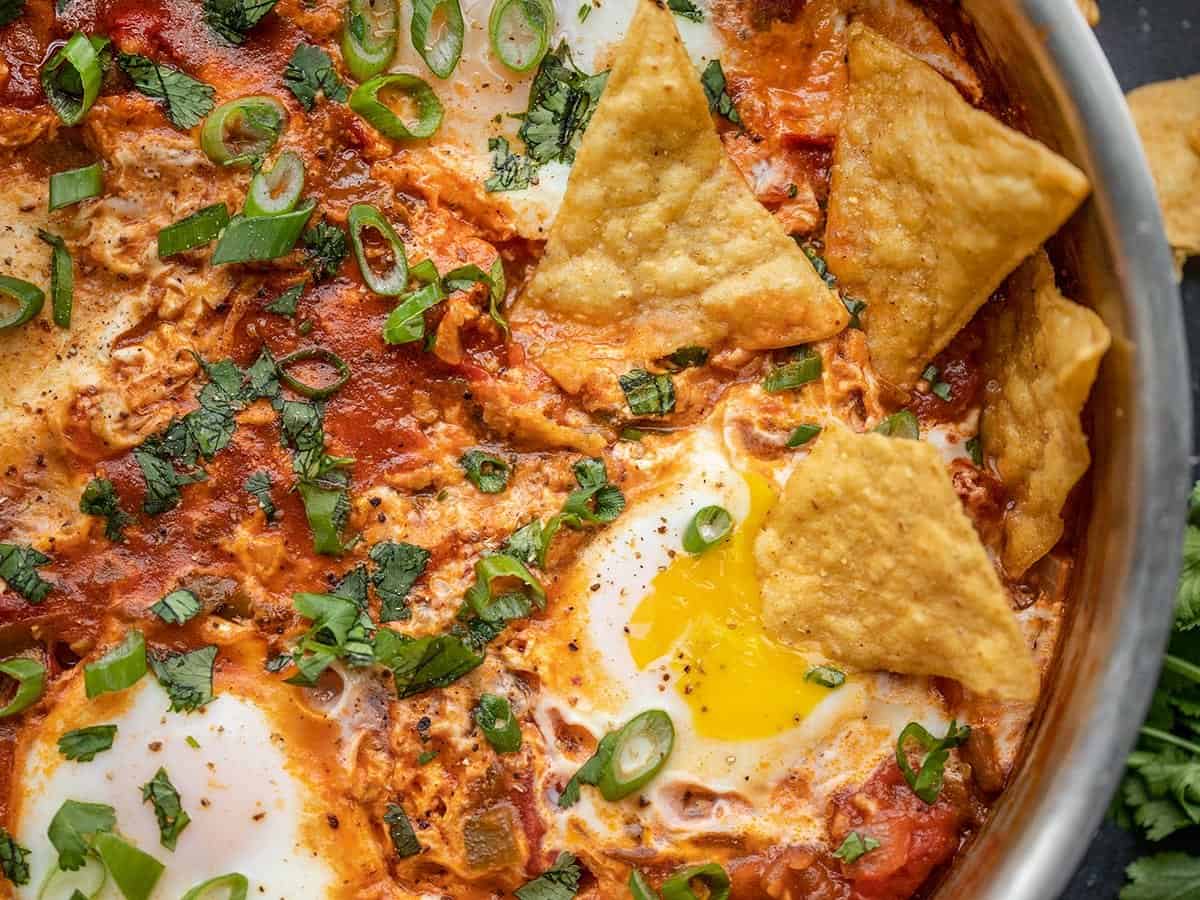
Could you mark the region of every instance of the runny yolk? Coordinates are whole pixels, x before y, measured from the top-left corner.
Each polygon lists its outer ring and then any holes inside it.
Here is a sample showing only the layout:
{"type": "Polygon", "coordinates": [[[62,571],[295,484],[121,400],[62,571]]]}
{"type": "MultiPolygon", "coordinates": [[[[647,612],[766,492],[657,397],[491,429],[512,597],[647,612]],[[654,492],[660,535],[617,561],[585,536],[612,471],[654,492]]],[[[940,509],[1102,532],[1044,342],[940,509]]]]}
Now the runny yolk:
{"type": "Polygon", "coordinates": [[[775,497],[766,479],[755,473],[743,474],[750,493],[749,511],[727,540],[695,557],[682,552],[652,581],[650,593],[640,602],[628,624],[628,642],[634,661],[640,669],[670,653],[674,685],[692,710],[694,727],[705,736],[726,740],[750,740],[771,737],[797,725],[830,691],[803,678],[811,665],[805,655],[772,639],[764,629],[761,612],[762,603],[752,547],[775,497]]]}

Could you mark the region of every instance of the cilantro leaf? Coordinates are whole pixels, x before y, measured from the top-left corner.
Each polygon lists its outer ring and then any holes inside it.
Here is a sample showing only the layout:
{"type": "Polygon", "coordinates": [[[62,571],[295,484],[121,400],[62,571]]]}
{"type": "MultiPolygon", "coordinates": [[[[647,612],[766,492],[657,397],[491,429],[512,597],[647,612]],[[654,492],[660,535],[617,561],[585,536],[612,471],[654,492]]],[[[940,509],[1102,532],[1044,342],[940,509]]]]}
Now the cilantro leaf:
{"type": "Polygon", "coordinates": [[[319,282],[336,275],[349,252],[346,233],[323,219],[306,231],[302,240],[302,249],[315,282],[319,282]]]}
{"type": "Polygon", "coordinates": [[[301,42],[295,49],[284,71],[284,82],[304,108],[310,112],[315,106],[318,94],[323,94],[327,100],[337,102],[345,101],[349,95],[349,89],[339,78],[328,53],[319,47],[301,42]]]}
{"type": "Polygon", "coordinates": [[[57,743],[60,754],[70,761],[88,762],[93,760],[97,754],[111,749],[117,730],[116,724],[108,724],[85,727],[66,732],[59,738],[57,743]]]}
{"type": "Polygon", "coordinates": [[[941,791],[945,764],[949,757],[949,750],[959,746],[967,740],[971,730],[969,726],[959,726],[952,720],[945,736],[937,739],[917,722],[909,722],[900,733],[896,746],[896,761],[911,790],[926,804],[931,805],[936,802],[941,791]],[[914,771],[909,760],[907,746],[910,742],[916,744],[927,754],[921,761],[919,771],[914,771]]]}
{"type": "Polygon", "coordinates": [[[259,506],[263,511],[266,519],[269,523],[274,519],[278,511],[271,496],[272,480],[269,471],[258,471],[249,476],[244,484],[244,488],[257,499],[259,506]]]}
{"type": "Polygon", "coordinates": [[[51,562],[51,558],[28,546],[0,543],[0,577],[6,584],[9,589],[22,596],[32,604],[40,604],[52,590],[53,585],[41,577],[36,569],[51,562]]]}
{"type": "Polygon", "coordinates": [[[141,470],[146,489],[143,504],[143,511],[149,515],[158,515],[174,508],[181,500],[180,487],[205,478],[204,473],[192,474],[179,473],[159,443],[152,444],[153,438],[141,447],[134,450],[134,457],[141,470]]]}
{"type": "Polygon", "coordinates": [[[728,94],[726,78],[719,60],[713,59],[708,63],[701,76],[701,83],[708,102],[710,111],[724,117],[732,124],[742,126],[742,121],[730,95],[728,94]]]}
{"type": "Polygon", "coordinates": [[[189,129],[200,123],[213,108],[215,91],[213,87],[200,81],[173,67],[136,54],[118,53],[117,63],[139,92],[150,98],[161,101],[166,118],[178,128],[189,129]]]}
{"type": "Polygon", "coordinates": [[[289,317],[294,317],[297,311],[297,304],[305,286],[303,282],[287,289],[276,299],[265,305],[265,309],[270,312],[289,317]]]}
{"type": "Polygon", "coordinates": [[[169,624],[183,624],[198,615],[202,608],[201,602],[195,593],[189,590],[180,588],[169,593],[150,607],[150,611],[163,621],[169,624]]]}
{"type": "Polygon", "coordinates": [[[380,629],[375,638],[375,656],[378,662],[392,670],[397,695],[401,699],[438,687],[449,685],[477,667],[483,662],[483,656],[467,644],[460,635],[450,634],[412,638],[387,629],[380,629]]]}
{"type": "Polygon", "coordinates": [[[512,533],[501,547],[501,551],[518,559],[527,565],[541,564],[544,556],[543,533],[543,527],[540,520],[534,519],[512,533]]]}
{"type": "Polygon", "coordinates": [[[30,875],[29,865],[26,858],[31,854],[30,850],[20,845],[5,828],[0,827],[0,870],[14,885],[21,886],[29,883],[30,875]]]}
{"type": "Polygon", "coordinates": [[[420,853],[421,847],[410,822],[403,808],[397,804],[388,804],[383,819],[384,823],[388,826],[388,831],[394,850],[399,858],[407,858],[420,853]]]}
{"type": "Polygon", "coordinates": [[[275,5],[276,0],[204,0],[204,18],[209,27],[228,42],[234,44],[240,44],[244,42],[248,34],[275,5]]]}
{"type": "Polygon", "coordinates": [[[1200,858],[1177,852],[1159,854],[1137,860],[1125,870],[1131,882],[1119,893],[1120,900],[1200,900],[1200,858]]]}
{"type": "Polygon", "coordinates": [[[135,520],[123,510],[113,484],[109,479],[94,478],[86,486],[80,501],[80,511],[87,515],[106,518],[105,535],[108,540],[115,542],[122,542],[124,528],[135,520]]]}
{"type": "Polygon", "coordinates": [[[0,0],[0,27],[8,24],[17,19],[23,11],[25,6],[26,0],[0,0]]]}
{"type": "Polygon", "coordinates": [[[537,182],[537,163],[516,153],[511,152],[509,142],[503,137],[491,137],[488,142],[488,149],[491,154],[492,175],[483,183],[486,192],[500,192],[526,189],[537,182]]]}
{"type": "Polygon", "coordinates": [[[690,21],[698,23],[702,22],[704,19],[703,11],[690,0],[667,0],[667,5],[670,10],[681,17],[690,21]]]}
{"type": "Polygon", "coordinates": [[[170,700],[170,712],[188,712],[196,710],[214,699],[213,688],[213,670],[218,648],[210,645],[197,650],[178,654],[150,655],[150,662],[156,677],[167,693],[170,700]]]}
{"type": "Polygon", "coordinates": [[[1200,527],[1189,524],[1185,531],[1183,549],[1183,563],[1178,585],[1176,613],[1176,626],[1181,629],[1188,629],[1200,627],[1200,527]]]}
{"type": "Polygon", "coordinates": [[[881,846],[879,841],[868,836],[864,837],[857,832],[851,831],[833,855],[841,859],[847,864],[852,864],[869,852],[881,846]]]}
{"type": "Polygon", "coordinates": [[[563,42],[543,58],[531,88],[528,107],[518,133],[525,144],[528,157],[539,165],[556,160],[569,164],[573,162],[579,141],[598,103],[608,77],[608,72],[589,76],[574,65],[567,44],[563,42]]]}
{"type": "Polygon", "coordinates": [[[369,554],[370,558],[378,567],[371,577],[381,601],[380,622],[388,622],[407,619],[411,616],[407,601],[411,588],[427,567],[430,557],[429,551],[409,543],[381,542],[372,547],[369,554]]]}
{"type": "Polygon", "coordinates": [[[321,554],[338,555],[347,549],[340,536],[347,523],[350,511],[348,474],[339,470],[353,463],[353,459],[328,455],[324,448],[323,406],[313,402],[278,400],[275,407],[279,412],[283,443],[294,451],[293,470],[298,477],[297,488],[304,504],[307,518],[314,537],[314,549],[321,554]]]}
{"type": "Polygon", "coordinates": [[[566,809],[579,801],[582,785],[598,785],[603,772],[610,762],[619,732],[609,732],[601,739],[594,754],[580,768],[567,783],[558,800],[558,807],[566,809]]]}
{"type": "Polygon", "coordinates": [[[165,769],[160,767],[152,779],[141,787],[143,803],[148,801],[152,803],[160,832],[160,843],[168,849],[174,851],[179,836],[190,822],[190,816],[183,810],[179,793],[171,782],[165,769]]]}
{"type": "Polygon", "coordinates": [[[568,852],[561,852],[552,866],[540,875],[514,892],[518,900],[570,900],[577,895],[582,871],[575,856],[568,852]]]}
{"type": "Polygon", "coordinates": [[[51,820],[48,829],[49,840],[59,854],[58,867],[63,870],[74,871],[83,866],[90,844],[90,840],[96,833],[112,831],[116,823],[115,809],[108,805],[66,800],[51,820]]]}
{"type": "Polygon", "coordinates": [[[477,449],[473,449],[460,456],[459,464],[464,469],[467,479],[481,492],[487,494],[501,493],[507,486],[512,467],[500,457],[477,449]]]}

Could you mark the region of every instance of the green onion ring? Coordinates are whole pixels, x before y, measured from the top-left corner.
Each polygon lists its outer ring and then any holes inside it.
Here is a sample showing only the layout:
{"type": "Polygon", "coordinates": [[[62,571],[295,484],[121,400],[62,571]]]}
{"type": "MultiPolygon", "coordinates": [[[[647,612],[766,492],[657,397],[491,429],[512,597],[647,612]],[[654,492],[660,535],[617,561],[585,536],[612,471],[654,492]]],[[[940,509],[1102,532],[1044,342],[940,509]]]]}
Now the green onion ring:
{"type": "Polygon", "coordinates": [[[450,77],[458,63],[463,49],[465,25],[459,0],[414,0],[410,32],[413,46],[434,74],[443,79],[450,77]],[[444,34],[431,46],[428,42],[430,28],[439,10],[444,12],[444,34]]]}
{"type": "Polygon", "coordinates": [[[38,900],[60,900],[67,897],[73,897],[75,890],[84,895],[87,900],[97,900],[107,883],[108,877],[107,869],[94,854],[88,854],[84,859],[83,869],[72,871],[63,870],[56,866],[49,867],[38,894],[38,900]],[[94,887],[90,885],[78,886],[84,873],[98,871],[100,879],[94,887]],[[65,881],[66,885],[56,890],[55,886],[65,881]]]}
{"type": "Polygon", "coordinates": [[[425,81],[416,76],[404,74],[391,74],[377,76],[358,86],[352,93],[349,99],[350,108],[385,136],[397,140],[430,138],[439,129],[443,116],[443,108],[435,93],[425,81]],[[388,88],[397,88],[411,98],[417,107],[418,117],[415,123],[408,125],[390,108],[379,99],[379,93],[388,88]]]}
{"type": "Polygon", "coordinates": [[[347,222],[354,252],[364,281],[374,293],[385,296],[397,296],[405,291],[409,275],[405,246],[391,225],[377,208],[369,204],[360,203],[352,206],[348,213],[347,222]],[[387,241],[393,256],[392,269],[383,275],[376,274],[369,264],[362,238],[362,232],[368,228],[374,230],[387,241]]]}
{"type": "Polygon", "coordinates": [[[712,863],[702,865],[690,866],[678,872],[662,884],[662,900],[699,900],[698,896],[691,888],[691,881],[699,880],[707,887],[707,900],[726,900],[730,897],[731,883],[727,873],[720,865],[712,863]]]}
{"type": "Polygon", "coordinates": [[[9,276],[0,275],[0,295],[15,300],[19,308],[10,315],[0,317],[0,331],[16,328],[30,321],[40,312],[44,304],[45,296],[43,291],[31,283],[9,276]]]}
{"type": "Polygon", "coordinates": [[[61,328],[69,328],[72,314],[74,278],[72,258],[63,238],[38,228],[37,236],[52,248],[51,277],[52,320],[61,328]]]}
{"type": "Polygon", "coordinates": [[[305,182],[305,169],[303,161],[297,154],[289,151],[281,154],[270,170],[262,169],[252,178],[249,187],[244,212],[247,217],[278,215],[291,212],[299,201],[305,182]]]}
{"type": "Polygon", "coordinates": [[[160,259],[165,259],[175,255],[207,244],[217,238],[230,221],[227,208],[223,202],[204,208],[189,216],[160,230],[157,237],[157,251],[160,259]]]}
{"type": "Polygon", "coordinates": [[[504,65],[515,72],[527,72],[539,65],[549,48],[550,36],[555,26],[555,14],[552,6],[540,0],[495,0],[489,19],[489,34],[493,51],[504,65]]]}
{"type": "Polygon", "coordinates": [[[123,690],[133,685],[145,675],[147,670],[146,646],[143,632],[132,628],[122,642],[95,661],[84,666],[85,693],[89,700],[101,694],[123,690]]]}
{"type": "Polygon", "coordinates": [[[0,718],[5,718],[21,712],[37,701],[43,693],[46,670],[42,662],[26,657],[15,657],[0,662],[0,672],[14,679],[17,684],[16,692],[9,702],[0,709],[0,718]]]}
{"type": "Polygon", "coordinates": [[[71,126],[79,124],[98,98],[102,80],[102,71],[97,48],[89,38],[80,32],[76,32],[42,67],[40,77],[47,100],[64,124],[71,126]]]}
{"type": "Polygon", "coordinates": [[[344,59],[351,74],[357,81],[364,82],[385,70],[396,54],[399,20],[396,0],[348,0],[341,44],[344,59]]]}
{"type": "Polygon", "coordinates": [[[675,734],[671,718],[664,710],[652,709],[643,712],[633,718],[616,733],[611,754],[598,780],[597,786],[604,799],[611,801],[619,800],[637,791],[651,780],[664,766],[673,748],[675,734]]]}
{"type": "Polygon", "coordinates": [[[53,211],[100,195],[103,190],[103,171],[101,163],[98,161],[88,166],[52,174],[49,181],[49,210],[53,211]]]}
{"type": "Polygon", "coordinates": [[[126,900],[149,900],[165,868],[159,861],[112,832],[99,832],[92,837],[93,848],[112,877],[120,892],[126,900]]]}
{"type": "Polygon", "coordinates": [[[239,215],[230,220],[215,249],[211,261],[213,265],[270,260],[285,256],[292,250],[299,238],[316,205],[315,200],[309,198],[294,211],[274,216],[250,217],[239,215]]]}
{"type": "Polygon", "coordinates": [[[211,112],[205,121],[201,131],[201,147],[211,161],[223,166],[247,166],[263,156],[273,147],[286,124],[287,114],[284,105],[270,96],[247,96],[224,103],[211,112]]]}
{"type": "Polygon", "coordinates": [[[425,327],[424,312],[446,299],[446,295],[438,281],[426,285],[419,290],[405,296],[385,321],[382,331],[383,340],[389,344],[402,344],[420,341],[425,335],[425,327]]]}
{"type": "Polygon", "coordinates": [[[919,420],[910,410],[904,409],[888,416],[879,423],[873,431],[886,436],[915,440],[920,438],[919,420]]]}
{"type": "Polygon", "coordinates": [[[246,876],[239,873],[231,873],[210,879],[188,890],[180,900],[201,900],[207,893],[225,888],[229,889],[225,900],[246,900],[249,886],[246,876]]]}
{"type": "Polygon", "coordinates": [[[501,696],[484,692],[480,697],[478,704],[474,712],[474,718],[489,744],[499,753],[516,753],[522,745],[522,734],[519,724],[513,715],[509,701],[501,696]]]}
{"type": "Polygon", "coordinates": [[[726,539],[732,531],[733,520],[727,510],[720,506],[712,505],[699,509],[686,526],[682,541],[683,548],[690,554],[699,554],[726,539]]]}
{"type": "Polygon", "coordinates": [[[645,878],[637,869],[631,869],[630,878],[628,884],[629,889],[633,900],[659,900],[659,897],[645,878]]]}
{"type": "Polygon", "coordinates": [[[347,363],[333,351],[319,346],[312,346],[298,350],[279,359],[276,364],[280,380],[288,387],[297,393],[309,399],[322,400],[329,398],[344,386],[351,377],[351,370],[347,363]],[[335,368],[339,377],[333,382],[323,387],[316,387],[308,385],[286,372],[287,366],[306,360],[317,360],[335,368]]]}

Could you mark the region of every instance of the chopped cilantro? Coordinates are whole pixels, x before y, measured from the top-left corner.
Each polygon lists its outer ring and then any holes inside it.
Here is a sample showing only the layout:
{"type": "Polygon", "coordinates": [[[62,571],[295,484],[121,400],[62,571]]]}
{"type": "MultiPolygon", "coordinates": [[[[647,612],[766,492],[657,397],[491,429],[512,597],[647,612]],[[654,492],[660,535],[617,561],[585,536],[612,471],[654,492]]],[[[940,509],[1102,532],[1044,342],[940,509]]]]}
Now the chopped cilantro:
{"type": "Polygon", "coordinates": [[[557,802],[559,807],[565,809],[577,803],[580,798],[582,785],[599,785],[600,778],[610,762],[619,733],[615,731],[608,733],[600,740],[594,753],[567,782],[557,802]]]}
{"type": "Polygon", "coordinates": [[[76,729],[65,733],[59,738],[57,743],[60,754],[68,760],[88,762],[94,759],[97,754],[111,749],[117,732],[117,724],[104,724],[76,729]]]}
{"type": "Polygon", "coordinates": [[[859,330],[863,330],[863,327],[860,316],[867,309],[867,302],[847,296],[842,296],[842,302],[850,316],[848,327],[859,330]]]}
{"type": "Polygon", "coordinates": [[[420,752],[417,758],[417,762],[419,766],[423,766],[434,760],[437,756],[437,751],[431,750],[420,752]]]}
{"type": "Polygon", "coordinates": [[[204,0],[204,19],[213,31],[232,44],[240,44],[244,42],[248,34],[275,5],[276,0],[204,0]]]}
{"type": "Polygon", "coordinates": [[[249,476],[244,484],[244,489],[255,497],[268,522],[272,521],[278,511],[271,496],[272,486],[272,481],[270,473],[266,471],[258,471],[249,476]]]}
{"type": "Polygon", "coordinates": [[[569,164],[573,162],[578,143],[597,105],[609,72],[589,76],[574,65],[567,44],[563,42],[543,58],[531,88],[528,108],[518,134],[525,143],[527,156],[538,165],[557,160],[569,164]]]}
{"type": "Polygon", "coordinates": [[[49,840],[58,853],[58,868],[71,872],[82,867],[90,847],[90,840],[97,833],[112,831],[116,823],[115,809],[109,805],[66,800],[54,815],[48,827],[49,840]]]}
{"type": "Polygon", "coordinates": [[[0,543],[0,575],[9,589],[20,595],[33,604],[40,604],[46,597],[54,586],[49,582],[44,580],[36,570],[51,562],[51,558],[28,546],[0,543]]]}
{"type": "Polygon", "coordinates": [[[332,594],[296,593],[293,598],[297,612],[312,621],[310,629],[302,636],[288,661],[294,662],[298,669],[297,674],[288,679],[289,684],[312,685],[335,659],[344,659],[353,666],[360,667],[374,663],[373,637],[375,628],[366,610],[365,585],[365,569],[359,567],[342,581],[332,594]],[[359,581],[365,586],[362,599],[344,594],[358,594],[353,585],[359,581]]]}
{"type": "Polygon", "coordinates": [[[459,462],[465,473],[467,478],[477,489],[486,494],[499,494],[506,488],[512,469],[508,463],[498,456],[478,449],[472,449],[461,456],[459,462]]]}
{"type": "Polygon", "coordinates": [[[339,78],[328,53],[319,47],[301,42],[295,49],[284,71],[284,82],[305,109],[310,111],[316,106],[318,94],[323,94],[327,100],[335,102],[345,101],[349,95],[349,88],[339,78]]]}
{"type": "Polygon", "coordinates": [[[348,237],[344,231],[322,219],[303,234],[302,247],[310,271],[315,281],[319,282],[335,276],[349,253],[348,237]]]}
{"type": "Polygon", "coordinates": [[[270,312],[289,317],[294,317],[297,311],[298,301],[306,285],[302,282],[287,289],[276,299],[265,305],[265,309],[270,312]]]}
{"type": "Polygon", "coordinates": [[[701,76],[701,83],[707,99],[710,111],[723,117],[733,124],[741,126],[742,121],[730,95],[727,91],[727,85],[726,78],[719,60],[713,59],[708,63],[701,76]]]}
{"type": "Polygon", "coordinates": [[[708,362],[709,353],[708,349],[700,346],[686,346],[677,349],[664,359],[667,365],[677,371],[692,367],[704,366],[708,362]]]}
{"type": "Polygon", "coordinates": [[[845,839],[833,855],[848,864],[852,864],[869,852],[881,846],[879,841],[868,836],[864,837],[852,831],[845,839]]]}
{"type": "Polygon", "coordinates": [[[483,662],[483,656],[466,643],[461,635],[447,634],[412,638],[388,629],[381,629],[375,637],[375,654],[377,661],[392,671],[398,698],[403,699],[436,687],[449,685],[477,667],[483,662]]]}
{"type": "Polygon", "coordinates": [[[26,0],[0,0],[0,27],[8,24],[17,19],[23,11],[25,6],[26,0]]]}
{"type": "Polygon", "coordinates": [[[514,892],[518,900],[571,900],[578,892],[582,871],[574,855],[567,852],[561,852],[552,866],[540,875],[514,892]]]}
{"type": "Polygon", "coordinates": [[[945,764],[949,757],[950,750],[963,744],[969,736],[971,730],[969,726],[960,727],[952,720],[945,736],[937,739],[918,723],[910,721],[899,734],[896,746],[896,761],[911,790],[926,804],[931,805],[935,803],[941,791],[945,764]],[[925,754],[918,771],[914,771],[909,761],[908,744],[916,743],[925,754]]]}
{"type": "Polygon", "coordinates": [[[150,611],[163,621],[169,624],[183,624],[198,615],[202,608],[201,602],[195,593],[186,589],[178,589],[169,593],[150,607],[150,611]]]}
{"type": "Polygon", "coordinates": [[[30,873],[27,858],[32,852],[18,843],[5,828],[0,827],[0,870],[14,885],[21,886],[29,883],[30,873]]]}
{"type": "Polygon", "coordinates": [[[179,793],[171,782],[165,769],[160,767],[152,779],[141,787],[143,803],[148,802],[152,803],[159,828],[161,845],[174,852],[179,836],[190,822],[190,816],[183,810],[179,793]]]}
{"type": "Polygon", "coordinates": [[[975,466],[982,467],[984,462],[982,444],[980,435],[976,435],[968,440],[964,446],[975,466]]]}
{"type": "Polygon", "coordinates": [[[528,158],[511,152],[509,142],[503,137],[493,137],[488,140],[488,149],[492,156],[492,175],[484,182],[484,187],[487,192],[500,192],[526,189],[532,184],[537,184],[537,165],[528,158]]]}
{"type": "Polygon", "coordinates": [[[676,397],[673,382],[669,374],[652,374],[644,369],[638,368],[620,376],[618,380],[630,410],[636,416],[657,416],[666,415],[674,410],[676,397]]]}
{"type": "Polygon", "coordinates": [[[696,23],[702,22],[704,19],[703,11],[691,0],[667,0],[667,5],[670,10],[680,17],[696,23]]]}
{"type": "Polygon", "coordinates": [[[389,804],[382,819],[388,828],[388,832],[394,849],[399,858],[408,858],[421,852],[421,847],[409,820],[403,808],[397,804],[389,804]]]}
{"type": "Polygon", "coordinates": [[[170,710],[174,712],[191,712],[213,700],[213,669],[218,650],[216,646],[207,646],[197,650],[183,653],[168,653],[161,656],[150,654],[150,662],[156,677],[167,693],[170,700],[170,710]]]}
{"type": "Polygon", "coordinates": [[[429,551],[414,545],[402,542],[379,542],[370,549],[369,556],[377,567],[371,578],[380,599],[380,623],[407,619],[412,615],[406,602],[412,587],[425,570],[430,558],[429,551]]]}
{"type": "Polygon", "coordinates": [[[94,478],[86,486],[80,501],[80,511],[88,515],[105,518],[105,535],[108,540],[115,542],[122,542],[124,528],[135,520],[123,510],[112,482],[102,478],[94,478]]]}
{"type": "Polygon", "coordinates": [[[178,128],[189,129],[198,124],[213,108],[215,91],[213,87],[200,81],[173,67],[136,54],[118,53],[117,63],[139,92],[162,103],[164,113],[169,121],[178,128]]]}
{"type": "Polygon", "coordinates": [[[293,470],[298,478],[297,485],[313,535],[315,552],[330,555],[340,555],[347,547],[340,535],[348,522],[350,510],[349,493],[349,476],[343,469],[354,462],[350,458],[330,456],[324,449],[323,406],[314,402],[284,400],[277,402],[284,445],[293,450],[293,470]]]}

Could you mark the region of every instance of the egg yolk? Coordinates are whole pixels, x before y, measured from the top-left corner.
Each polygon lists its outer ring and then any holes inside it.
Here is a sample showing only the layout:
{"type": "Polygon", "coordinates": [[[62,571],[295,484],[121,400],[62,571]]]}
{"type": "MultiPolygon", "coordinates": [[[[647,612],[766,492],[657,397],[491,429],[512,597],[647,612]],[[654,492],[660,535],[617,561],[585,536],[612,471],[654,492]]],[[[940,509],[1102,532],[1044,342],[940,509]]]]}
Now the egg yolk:
{"type": "Polygon", "coordinates": [[[681,553],[651,582],[651,591],[637,606],[628,625],[628,642],[635,664],[642,669],[669,653],[675,687],[692,710],[694,727],[705,736],[726,740],[764,739],[794,727],[830,692],[804,678],[811,665],[805,655],[772,639],[764,629],[753,544],[776,497],[765,478],[755,473],[744,474],[751,498],[748,513],[725,541],[696,556],[681,553]]]}

